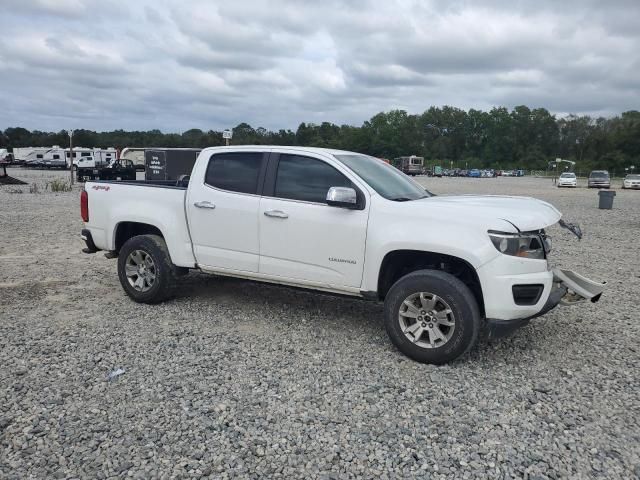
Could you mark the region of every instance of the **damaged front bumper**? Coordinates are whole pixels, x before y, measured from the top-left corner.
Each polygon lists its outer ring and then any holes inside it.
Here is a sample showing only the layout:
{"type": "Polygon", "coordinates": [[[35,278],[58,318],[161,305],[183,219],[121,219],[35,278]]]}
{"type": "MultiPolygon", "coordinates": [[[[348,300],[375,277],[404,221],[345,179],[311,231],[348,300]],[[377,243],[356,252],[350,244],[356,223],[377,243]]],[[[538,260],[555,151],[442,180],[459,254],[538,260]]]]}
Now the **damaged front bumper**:
{"type": "Polygon", "coordinates": [[[602,283],[591,280],[573,271],[553,268],[553,287],[546,301],[541,310],[536,313],[525,318],[510,320],[487,319],[490,337],[501,337],[509,334],[519,328],[528,324],[530,320],[534,319],[547,313],[558,305],[570,306],[588,300],[595,303],[599,300],[606,286],[606,282],[602,283]]]}

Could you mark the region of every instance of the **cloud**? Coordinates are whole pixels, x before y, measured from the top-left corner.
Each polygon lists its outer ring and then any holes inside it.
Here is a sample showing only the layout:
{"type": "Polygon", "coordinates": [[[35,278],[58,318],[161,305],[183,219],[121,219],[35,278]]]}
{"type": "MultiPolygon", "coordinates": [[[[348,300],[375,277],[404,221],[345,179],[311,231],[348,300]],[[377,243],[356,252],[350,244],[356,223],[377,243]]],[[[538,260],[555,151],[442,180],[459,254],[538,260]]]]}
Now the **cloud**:
{"type": "Polygon", "coordinates": [[[0,128],[19,125],[34,129],[88,128],[97,130],[119,128],[183,131],[191,127],[222,129],[243,121],[268,128],[294,128],[302,121],[360,124],[379,111],[400,107],[417,114],[432,105],[448,104],[462,108],[489,109],[495,105],[545,107],[556,113],[609,115],[640,108],[640,4],[634,0],[602,3],[594,0],[514,2],[508,0],[466,1],[373,0],[308,2],[291,0],[218,2],[203,0],[142,0],[138,2],[86,0],[0,0],[4,30],[0,42],[0,106],[0,128]]]}

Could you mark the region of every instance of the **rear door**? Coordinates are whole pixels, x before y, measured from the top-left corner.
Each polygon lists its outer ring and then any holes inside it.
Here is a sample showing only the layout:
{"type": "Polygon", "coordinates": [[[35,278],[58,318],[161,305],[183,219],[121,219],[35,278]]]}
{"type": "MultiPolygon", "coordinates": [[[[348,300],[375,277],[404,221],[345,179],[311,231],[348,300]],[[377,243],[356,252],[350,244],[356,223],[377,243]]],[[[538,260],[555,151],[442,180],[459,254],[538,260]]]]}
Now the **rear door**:
{"type": "Polygon", "coordinates": [[[260,228],[260,273],[274,277],[280,277],[285,281],[292,281],[324,287],[360,287],[362,278],[369,203],[362,190],[357,187],[347,174],[320,156],[282,153],[272,154],[260,208],[259,220],[260,228]],[[325,200],[329,187],[356,187],[361,203],[361,209],[355,210],[328,206],[325,200]]]}
{"type": "Polygon", "coordinates": [[[204,175],[199,174],[192,177],[188,188],[186,206],[194,253],[198,264],[204,269],[258,272],[259,262],[258,213],[260,203],[260,195],[268,154],[260,151],[213,152],[208,161],[204,175]]]}

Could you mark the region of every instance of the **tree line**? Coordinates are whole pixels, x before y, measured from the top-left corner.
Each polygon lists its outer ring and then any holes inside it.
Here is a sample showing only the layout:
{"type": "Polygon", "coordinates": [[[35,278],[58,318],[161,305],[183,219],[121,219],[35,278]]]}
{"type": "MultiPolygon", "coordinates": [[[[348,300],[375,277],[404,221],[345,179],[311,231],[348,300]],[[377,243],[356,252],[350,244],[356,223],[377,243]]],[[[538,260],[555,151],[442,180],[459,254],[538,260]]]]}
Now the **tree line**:
{"type": "MultiPolygon", "coordinates": [[[[334,148],[354,151],[388,159],[408,155],[424,156],[429,165],[440,165],[444,167],[546,170],[550,162],[558,157],[576,162],[576,170],[606,169],[620,174],[633,165],[640,170],[640,111],[631,110],[610,118],[571,115],[559,118],[543,108],[516,107],[511,110],[498,106],[488,111],[471,109],[467,111],[455,107],[445,106],[430,108],[421,114],[410,114],[403,110],[393,110],[376,114],[360,126],[338,125],[328,122],[319,124],[301,123],[295,131],[290,129],[274,131],[242,123],[233,128],[232,145],[250,144],[295,145],[334,148]]],[[[89,130],[74,130],[74,145],[86,147],[202,147],[223,145],[222,131],[192,129],[181,133],[164,133],[159,130],[97,132],[89,130]]],[[[69,139],[66,131],[54,132],[31,131],[17,126],[0,132],[0,148],[32,146],[68,145],[69,139]]]]}

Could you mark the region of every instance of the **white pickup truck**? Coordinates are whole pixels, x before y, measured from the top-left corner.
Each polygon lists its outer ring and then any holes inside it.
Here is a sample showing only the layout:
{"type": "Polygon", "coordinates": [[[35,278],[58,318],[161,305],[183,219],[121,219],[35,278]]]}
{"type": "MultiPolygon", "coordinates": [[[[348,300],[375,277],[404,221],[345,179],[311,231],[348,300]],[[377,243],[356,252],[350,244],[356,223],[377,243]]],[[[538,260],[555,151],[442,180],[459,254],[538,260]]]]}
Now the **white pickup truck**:
{"type": "Polygon", "coordinates": [[[560,221],[561,213],[550,204],[532,198],[500,196],[435,196],[400,171],[376,158],[350,152],[315,148],[247,146],[205,148],[200,154],[189,177],[175,183],[87,182],[81,195],[82,237],[87,245],[85,252],[107,251],[107,257],[118,257],[118,275],[125,292],[136,302],[155,303],[169,298],[178,277],[193,268],[210,273],[349,295],[384,302],[385,327],[393,343],[405,354],[420,362],[442,364],[461,356],[474,345],[483,326],[499,337],[560,304],[583,299],[598,300],[604,287],[571,271],[552,268],[548,260],[552,242],[543,229],[560,221]]]}

